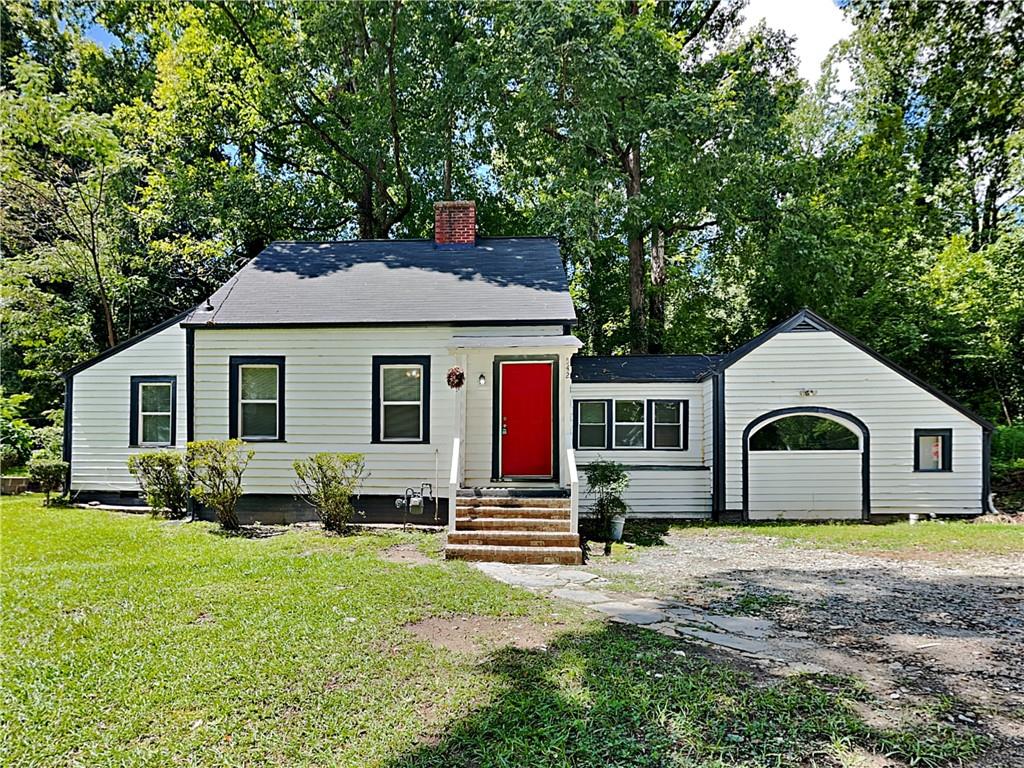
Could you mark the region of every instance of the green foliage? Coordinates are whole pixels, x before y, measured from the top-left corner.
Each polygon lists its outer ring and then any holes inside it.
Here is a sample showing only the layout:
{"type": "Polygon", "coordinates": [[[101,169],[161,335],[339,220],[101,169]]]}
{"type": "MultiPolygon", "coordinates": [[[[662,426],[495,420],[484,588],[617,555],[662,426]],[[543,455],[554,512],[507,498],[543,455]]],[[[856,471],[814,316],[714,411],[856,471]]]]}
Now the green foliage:
{"type": "Polygon", "coordinates": [[[44,492],[46,506],[50,505],[50,494],[62,488],[65,481],[68,464],[59,458],[48,456],[38,451],[29,461],[27,467],[31,479],[44,492]]]}
{"type": "Polygon", "coordinates": [[[366,475],[363,455],[358,453],[328,453],[324,452],[294,461],[293,466],[297,477],[296,492],[315,509],[325,530],[340,533],[344,533],[355,511],[351,498],[366,475]]]}
{"type": "Polygon", "coordinates": [[[184,517],[189,496],[189,487],[184,455],[179,451],[163,451],[129,455],[127,464],[129,471],[137,480],[154,515],[161,514],[171,519],[178,519],[184,517]]]}
{"type": "Polygon", "coordinates": [[[597,538],[605,540],[605,555],[611,554],[611,530],[613,518],[628,514],[629,508],[622,497],[629,485],[629,476],[622,464],[612,461],[599,460],[590,462],[585,469],[589,495],[594,499],[590,509],[597,538]]]}
{"type": "Polygon", "coordinates": [[[0,444],[4,449],[4,464],[18,465],[26,462],[30,457],[33,446],[33,430],[26,420],[22,416],[24,403],[31,397],[26,394],[6,395],[0,387],[0,444]]]}
{"type": "Polygon", "coordinates": [[[245,470],[254,455],[254,451],[245,447],[241,439],[196,441],[188,443],[185,459],[191,485],[190,493],[193,498],[214,511],[221,526],[226,530],[238,530],[239,524],[236,512],[237,503],[242,494],[242,478],[245,470]]]}

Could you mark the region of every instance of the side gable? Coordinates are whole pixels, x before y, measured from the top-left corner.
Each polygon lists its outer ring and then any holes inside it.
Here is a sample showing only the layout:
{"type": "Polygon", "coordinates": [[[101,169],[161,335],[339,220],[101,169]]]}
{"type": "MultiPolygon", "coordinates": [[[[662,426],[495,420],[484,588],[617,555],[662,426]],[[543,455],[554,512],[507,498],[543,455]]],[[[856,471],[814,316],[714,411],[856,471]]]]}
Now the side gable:
{"type": "Polygon", "coordinates": [[[196,308],[190,308],[166,320],[131,338],[109,348],[89,359],[77,364],[63,373],[62,375],[66,380],[102,361],[115,355],[176,324],[183,322],[196,308]]]}
{"type": "Polygon", "coordinates": [[[995,428],[990,422],[975,414],[955,400],[868,346],[844,330],[832,324],[809,309],[805,308],[793,316],[751,340],[723,358],[716,370],[723,371],[735,364],[779,334],[786,332],[831,332],[947,405],[973,421],[987,431],[991,431],[995,428]]]}

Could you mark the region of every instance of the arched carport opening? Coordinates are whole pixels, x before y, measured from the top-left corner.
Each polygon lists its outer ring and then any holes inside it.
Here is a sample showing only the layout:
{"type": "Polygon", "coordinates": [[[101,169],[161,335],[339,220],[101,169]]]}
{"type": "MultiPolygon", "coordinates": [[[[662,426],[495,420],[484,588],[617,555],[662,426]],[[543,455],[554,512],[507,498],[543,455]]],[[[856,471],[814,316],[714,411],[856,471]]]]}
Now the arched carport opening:
{"type": "MultiPolygon", "coordinates": [[[[856,478],[849,477],[850,460],[855,460],[854,454],[859,454],[859,516],[866,521],[870,513],[870,432],[863,422],[851,413],[829,408],[805,406],[773,410],[757,417],[745,426],[742,439],[743,520],[751,520],[751,451],[755,452],[759,464],[754,468],[756,477],[762,485],[768,484],[766,479],[781,466],[802,479],[793,490],[794,495],[820,486],[823,494],[829,490],[831,484],[838,486],[855,484],[856,478]]],[[[755,501],[761,506],[761,496],[756,496],[755,501]]],[[[813,509],[805,510],[813,518],[813,509]]],[[[784,509],[777,516],[785,517],[784,509]]],[[[825,513],[835,511],[822,508],[825,513]]]]}

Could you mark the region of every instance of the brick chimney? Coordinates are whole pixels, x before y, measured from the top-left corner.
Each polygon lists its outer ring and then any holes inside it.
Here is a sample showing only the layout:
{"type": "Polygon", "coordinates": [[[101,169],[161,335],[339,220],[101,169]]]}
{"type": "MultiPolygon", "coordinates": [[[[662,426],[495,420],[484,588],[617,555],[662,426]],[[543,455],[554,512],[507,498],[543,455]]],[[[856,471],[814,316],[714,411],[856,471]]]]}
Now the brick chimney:
{"type": "Polygon", "coordinates": [[[476,237],[476,214],[475,201],[442,201],[434,203],[435,229],[434,239],[436,245],[452,247],[469,247],[475,245],[476,237]]]}

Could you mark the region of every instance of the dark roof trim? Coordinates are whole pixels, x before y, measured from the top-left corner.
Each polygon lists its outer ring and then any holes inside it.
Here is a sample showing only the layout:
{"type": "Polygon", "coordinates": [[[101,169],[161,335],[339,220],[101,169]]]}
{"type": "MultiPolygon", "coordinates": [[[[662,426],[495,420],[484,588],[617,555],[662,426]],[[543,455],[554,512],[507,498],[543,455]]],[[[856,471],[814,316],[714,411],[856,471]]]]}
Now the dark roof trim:
{"type": "Polygon", "coordinates": [[[805,307],[793,316],[751,340],[728,355],[719,363],[718,370],[723,371],[780,333],[793,330],[804,330],[808,323],[819,326],[822,330],[830,331],[952,408],[978,424],[984,429],[990,431],[994,429],[994,424],[975,414],[950,397],[868,346],[855,337],[805,307]]]}
{"type": "Polygon", "coordinates": [[[328,322],[274,323],[215,323],[181,322],[182,327],[188,329],[261,329],[284,328],[300,329],[317,328],[391,327],[449,327],[502,326],[515,327],[545,325],[575,326],[578,321],[574,318],[551,318],[553,319],[507,320],[488,319],[484,320],[433,321],[355,322],[342,323],[328,322]]]}
{"type": "Polygon", "coordinates": [[[175,324],[179,323],[196,308],[192,307],[170,318],[127,340],[105,350],[94,357],[80,363],[67,370],[61,375],[65,378],[69,378],[118,353],[166,329],[175,324]]]}

